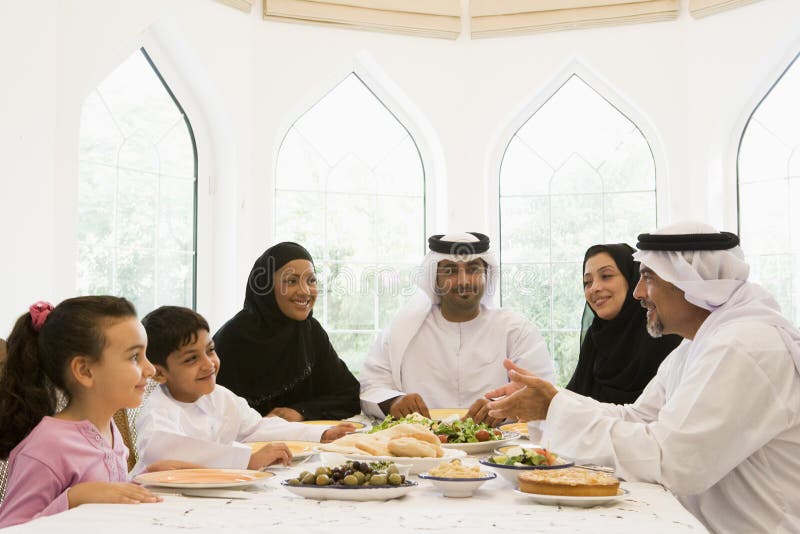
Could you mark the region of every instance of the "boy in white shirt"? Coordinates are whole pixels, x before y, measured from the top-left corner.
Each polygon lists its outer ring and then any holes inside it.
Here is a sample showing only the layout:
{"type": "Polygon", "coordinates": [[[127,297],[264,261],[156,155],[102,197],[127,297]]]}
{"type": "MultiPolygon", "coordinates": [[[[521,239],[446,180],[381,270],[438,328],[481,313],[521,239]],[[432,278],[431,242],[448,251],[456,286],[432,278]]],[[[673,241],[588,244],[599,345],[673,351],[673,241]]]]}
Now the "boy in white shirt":
{"type": "Polygon", "coordinates": [[[257,469],[279,462],[288,465],[292,456],[287,446],[281,443],[267,445],[254,452],[244,442],[284,440],[331,441],[353,431],[355,426],[345,423],[329,428],[290,422],[278,417],[263,417],[243,399],[224,387],[215,384],[220,365],[207,321],[191,309],[174,306],[161,306],[142,319],[148,337],[147,356],[156,368],[155,381],[159,384],[145,401],[136,419],[136,439],[139,458],[133,472],[138,473],[157,458],[170,458],[200,464],[208,467],[257,469]]]}

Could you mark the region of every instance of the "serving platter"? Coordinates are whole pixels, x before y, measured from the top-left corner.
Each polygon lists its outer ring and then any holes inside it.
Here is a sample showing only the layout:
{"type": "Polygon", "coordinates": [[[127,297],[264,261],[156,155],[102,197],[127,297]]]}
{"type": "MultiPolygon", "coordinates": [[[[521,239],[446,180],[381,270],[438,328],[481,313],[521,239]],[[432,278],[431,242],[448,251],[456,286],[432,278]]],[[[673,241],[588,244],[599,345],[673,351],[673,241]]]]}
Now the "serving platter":
{"type": "Polygon", "coordinates": [[[280,485],[292,493],[308,499],[325,500],[366,501],[395,499],[402,497],[419,485],[414,481],[405,481],[402,485],[393,486],[389,485],[383,486],[355,486],[333,485],[326,486],[306,485],[292,485],[283,480],[280,485]]]}
{"type": "Polygon", "coordinates": [[[491,440],[482,442],[464,443],[442,443],[441,446],[445,449],[449,449],[462,450],[468,454],[472,454],[488,452],[494,450],[498,447],[508,443],[520,437],[519,433],[513,432],[503,432],[503,438],[498,440],[491,440]]]}
{"type": "Polygon", "coordinates": [[[619,488],[617,495],[607,496],[563,496],[528,493],[515,489],[514,492],[518,495],[533,501],[539,504],[568,506],[579,507],[591,507],[611,503],[627,497],[630,493],[628,490],[619,488]]]}

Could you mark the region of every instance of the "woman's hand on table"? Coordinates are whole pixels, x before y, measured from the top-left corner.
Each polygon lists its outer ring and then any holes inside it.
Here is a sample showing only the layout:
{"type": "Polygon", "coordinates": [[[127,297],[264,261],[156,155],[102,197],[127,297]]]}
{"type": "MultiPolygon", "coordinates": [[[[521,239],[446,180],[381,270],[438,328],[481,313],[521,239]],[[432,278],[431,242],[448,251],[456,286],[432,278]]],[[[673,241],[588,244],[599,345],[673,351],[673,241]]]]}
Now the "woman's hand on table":
{"type": "Polygon", "coordinates": [[[248,469],[257,470],[276,463],[280,463],[284,465],[290,465],[292,458],[291,452],[285,443],[272,443],[264,446],[251,454],[250,461],[248,465],[248,469]]]}
{"type": "Polygon", "coordinates": [[[327,443],[340,438],[347,434],[353,433],[356,429],[356,426],[350,423],[341,423],[337,425],[329,428],[322,433],[320,440],[323,443],[327,443]]]}
{"type": "Polygon", "coordinates": [[[303,415],[297,411],[291,408],[285,407],[276,407],[265,416],[268,417],[274,416],[279,417],[291,422],[300,422],[305,419],[303,415]]]}
{"type": "Polygon", "coordinates": [[[153,503],[159,502],[163,500],[143,487],[133,483],[99,482],[84,482],[71,487],[67,492],[68,506],[71,509],[79,505],[93,503],[126,504],[153,503]]]}

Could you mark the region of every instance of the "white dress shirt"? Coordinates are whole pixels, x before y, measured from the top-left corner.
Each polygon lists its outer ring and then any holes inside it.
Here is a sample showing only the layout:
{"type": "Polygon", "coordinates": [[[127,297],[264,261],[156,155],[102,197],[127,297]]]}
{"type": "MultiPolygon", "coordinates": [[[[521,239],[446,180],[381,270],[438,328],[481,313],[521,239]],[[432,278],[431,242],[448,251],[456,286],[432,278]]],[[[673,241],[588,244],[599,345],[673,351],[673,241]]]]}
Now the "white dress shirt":
{"type": "Polygon", "coordinates": [[[562,389],[549,406],[542,442],[562,455],[584,461],[616,466],[618,474],[629,481],[659,482],[675,493],[683,505],[714,532],[800,532],[800,501],[795,494],[800,485],[800,379],[783,338],[775,327],[750,321],[724,325],[709,335],[706,320],[693,341],[686,340],[663,361],[657,374],[633,405],[604,404],[562,389]]]}
{"type": "Polygon", "coordinates": [[[192,462],[210,467],[225,468],[247,468],[252,450],[242,442],[286,440],[319,441],[327,427],[290,422],[278,417],[263,417],[248,405],[246,401],[221,385],[216,385],[213,392],[192,403],[181,402],[174,399],[165,385],[158,385],[145,401],[135,421],[137,446],[139,459],[133,473],[139,473],[148,465],[156,461],[168,459],[192,462]]]}
{"type": "Polygon", "coordinates": [[[429,408],[467,408],[487,392],[508,382],[507,372],[502,363],[507,357],[518,365],[531,370],[545,380],[552,381],[554,376],[553,364],[544,339],[532,324],[517,313],[507,309],[481,307],[479,315],[474,319],[464,322],[451,322],[444,318],[438,305],[432,307],[402,353],[392,351],[390,338],[394,324],[382,333],[373,346],[360,374],[362,409],[371,416],[380,417],[384,415],[378,404],[388,399],[409,393],[419,393],[429,408]],[[395,381],[393,369],[399,369],[399,381],[395,381]]]}

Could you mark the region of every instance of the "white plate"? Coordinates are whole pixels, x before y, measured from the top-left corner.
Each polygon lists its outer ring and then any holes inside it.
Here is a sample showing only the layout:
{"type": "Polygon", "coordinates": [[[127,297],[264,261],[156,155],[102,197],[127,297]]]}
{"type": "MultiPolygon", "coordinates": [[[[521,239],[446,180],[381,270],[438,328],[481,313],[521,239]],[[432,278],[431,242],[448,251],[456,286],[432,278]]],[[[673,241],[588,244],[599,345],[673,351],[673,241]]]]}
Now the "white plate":
{"type": "MultiPolygon", "coordinates": [[[[418,474],[427,471],[439,464],[457,458],[463,457],[467,454],[465,451],[454,449],[444,449],[444,455],[440,458],[405,457],[360,455],[341,453],[334,453],[338,458],[343,457],[347,460],[351,460],[371,462],[391,461],[409,467],[409,474],[418,474]]],[[[322,463],[328,465],[339,465],[335,462],[329,462],[326,458],[328,453],[323,451],[320,455],[322,463]]]]}
{"type": "Polygon", "coordinates": [[[447,449],[452,449],[465,451],[468,454],[472,454],[493,451],[496,447],[501,446],[520,437],[520,434],[513,432],[504,432],[504,438],[497,440],[492,440],[483,442],[467,443],[445,443],[441,444],[442,448],[447,449]]]}
{"type": "Polygon", "coordinates": [[[611,496],[564,496],[537,494],[524,492],[515,489],[514,493],[532,500],[540,504],[569,506],[580,507],[592,507],[616,501],[627,497],[630,491],[620,488],[617,495],[611,496]]]}
{"type": "Polygon", "coordinates": [[[485,472],[482,477],[474,478],[461,478],[439,477],[431,475],[427,473],[420,473],[419,478],[428,480],[446,497],[462,498],[469,497],[484,483],[497,477],[494,472],[485,472]]]}
{"type": "Polygon", "coordinates": [[[224,488],[247,486],[264,482],[275,474],[267,471],[261,471],[230,469],[185,469],[181,470],[174,470],[144,473],[137,475],[133,481],[143,485],[173,488],[199,489],[224,488]]]}
{"type": "Polygon", "coordinates": [[[388,500],[401,497],[416,487],[417,483],[408,480],[401,486],[338,486],[290,485],[285,481],[280,484],[289,491],[304,498],[322,500],[340,500],[357,501],[388,500]]]}

